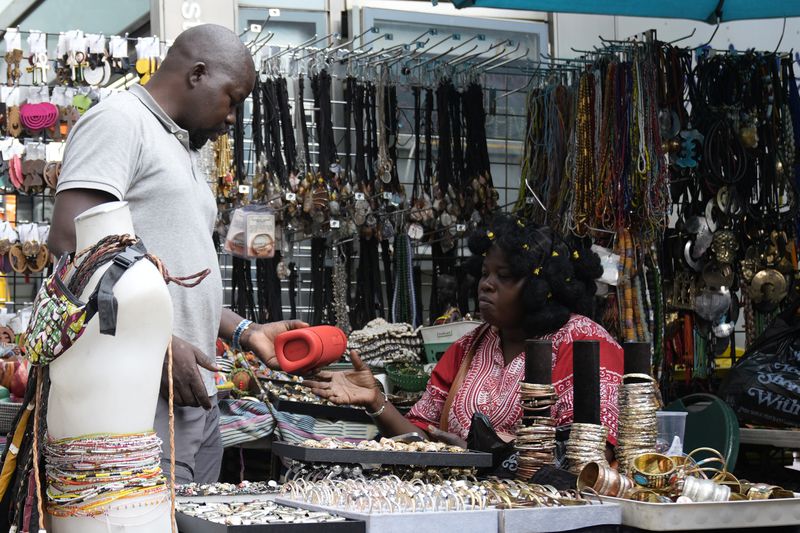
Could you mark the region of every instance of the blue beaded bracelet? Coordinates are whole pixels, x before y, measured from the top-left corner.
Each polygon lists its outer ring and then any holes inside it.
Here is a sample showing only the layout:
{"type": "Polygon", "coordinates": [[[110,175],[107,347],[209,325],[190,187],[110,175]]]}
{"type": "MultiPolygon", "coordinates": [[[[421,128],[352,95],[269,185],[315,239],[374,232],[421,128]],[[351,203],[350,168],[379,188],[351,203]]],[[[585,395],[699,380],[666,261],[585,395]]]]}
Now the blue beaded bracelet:
{"type": "Polygon", "coordinates": [[[242,334],[251,326],[253,322],[244,318],[237,326],[234,331],[232,338],[231,347],[235,350],[242,350],[241,343],[240,344],[242,334]]]}

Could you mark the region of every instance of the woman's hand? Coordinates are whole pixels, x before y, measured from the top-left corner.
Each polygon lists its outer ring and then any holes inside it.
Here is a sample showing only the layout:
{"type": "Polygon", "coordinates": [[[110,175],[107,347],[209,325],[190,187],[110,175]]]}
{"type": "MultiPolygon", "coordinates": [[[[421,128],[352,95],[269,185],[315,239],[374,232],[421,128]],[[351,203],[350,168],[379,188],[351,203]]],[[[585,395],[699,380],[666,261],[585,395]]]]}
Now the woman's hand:
{"type": "Polygon", "coordinates": [[[306,380],[302,383],[311,388],[312,392],[323,398],[327,399],[336,404],[345,405],[357,405],[364,406],[372,412],[376,412],[383,405],[384,399],[370,370],[363,362],[356,351],[351,351],[350,354],[353,370],[337,372],[321,371],[311,378],[306,380]]]}
{"type": "Polygon", "coordinates": [[[307,328],[308,324],[304,322],[296,320],[288,320],[284,321],[264,324],[259,324],[253,323],[243,334],[240,341],[242,347],[251,351],[264,362],[267,367],[276,370],[280,370],[280,366],[275,352],[274,341],[279,334],[296,329],[307,328]]]}
{"type": "Polygon", "coordinates": [[[467,441],[452,433],[443,431],[433,425],[429,425],[427,432],[431,440],[445,443],[453,446],[457,446],[462,448],[467,449],[467,441]]]}

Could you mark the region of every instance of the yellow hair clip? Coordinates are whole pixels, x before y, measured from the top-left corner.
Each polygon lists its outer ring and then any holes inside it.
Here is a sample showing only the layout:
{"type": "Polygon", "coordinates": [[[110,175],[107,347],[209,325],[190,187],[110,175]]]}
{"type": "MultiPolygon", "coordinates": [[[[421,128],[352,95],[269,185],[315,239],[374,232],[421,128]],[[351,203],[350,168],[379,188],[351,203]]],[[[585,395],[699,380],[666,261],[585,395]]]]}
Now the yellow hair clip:
{"type": "Polygon", "coordinates": [[[495,235],[492,231],[488,231],[487,233],[487,237],[491,240],[493,240],[495,236],[495,235]]]}
{"type": "Polygon", "coordinates": [[[580,256],[579,252],[576,249],[572,254],[572,258],[578,260],[580,256]]]}
{"type": "Polygon", "coordinates": [[[542,267],[538,267],[533,270],[533,275],[536,276],[540,275],[542,269],[540,268],[542,267]]]}
{"type": "Polygon", "coordinates": [[[518,226],[524,228],[525,226],[524,222],[520,219],[518,219],[517,222],[518,226]]]}
{"type": "Polygon", "coordinates": [[[551,257],[558,257],[559,255],[560,254],[556,251],[553,251],[551,255],[553,256],[551,257]]]}
{"type": "Polygon", "coordinates": [[[527,244],[523,244],[522,247],[524,250],[528,250],[529,249],[529,245],[526,243],[527,244]]]}

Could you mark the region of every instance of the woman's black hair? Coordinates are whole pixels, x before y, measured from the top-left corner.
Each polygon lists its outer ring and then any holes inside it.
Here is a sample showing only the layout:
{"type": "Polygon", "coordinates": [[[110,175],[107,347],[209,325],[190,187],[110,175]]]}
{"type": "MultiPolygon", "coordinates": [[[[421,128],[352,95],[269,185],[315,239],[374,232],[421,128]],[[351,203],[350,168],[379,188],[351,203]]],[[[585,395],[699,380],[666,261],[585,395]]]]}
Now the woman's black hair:
{"type": "Polygon", "coordinates": [[[504,253],[513,276],[526,280],[522,292],[523,304],[526,313],[523,326],[530,336],[541,336],[558,330],[568,321],[571,313],[591,316],[593,308],[593,299],[596,289],[595,280],[601,276],[603,271],[599,258],[591,249],[578,245],[571,245],[556,234],[550,227],[529,223],[512,215],[502,214],[495,217],[488,227],[474,231],[468,241],[468,246],[473,255],[467,267],[476,277],[480,278],[483,258],[492,246],[496,246],[504,253]]]}

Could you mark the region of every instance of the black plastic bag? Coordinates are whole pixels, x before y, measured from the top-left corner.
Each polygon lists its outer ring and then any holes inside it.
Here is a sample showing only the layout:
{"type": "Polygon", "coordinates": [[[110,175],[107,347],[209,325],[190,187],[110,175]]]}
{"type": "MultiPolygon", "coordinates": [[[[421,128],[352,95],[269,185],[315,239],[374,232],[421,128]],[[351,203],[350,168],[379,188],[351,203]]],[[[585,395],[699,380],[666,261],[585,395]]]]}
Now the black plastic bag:
{"type": "Polygon", "coordinates": [[[731,370],[721,385],[719,396],[734,409],[741,423],[775,427],[800,427],[800,326],[787,324],[783,319],[777,318],[769,327],[753,344],[750,348],[731,370]]]}
{"type": "Polygon", "coordinates": [[[517,469],[516,454],[513,441],[507,443],[497,435],[487,416],[479,412],[475,412],[472,417],[470,430],[467,437],[468,449],[492,454],[493,460],[491,468],[480,470],[479,473],[486,475],[490,474],[499,477],[514,477],[517,469]]]}

